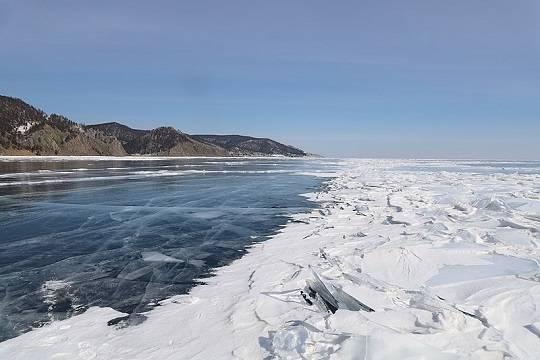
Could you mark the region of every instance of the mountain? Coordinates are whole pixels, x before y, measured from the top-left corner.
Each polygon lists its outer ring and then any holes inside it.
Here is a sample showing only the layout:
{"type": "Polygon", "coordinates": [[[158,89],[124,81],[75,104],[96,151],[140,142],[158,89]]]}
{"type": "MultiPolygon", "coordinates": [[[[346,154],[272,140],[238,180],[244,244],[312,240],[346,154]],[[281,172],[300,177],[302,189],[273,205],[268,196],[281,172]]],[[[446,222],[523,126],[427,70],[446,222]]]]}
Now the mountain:
{"type": "Polygon", "coordinates": [[[229,152],[223,148],[209,143],[199,141],[190,136],[171,127],[161,127],[151,130],[143,130],[133,129],[118,123],[103,123],[105,124],[89,125],[87,128],[99,131],[107,135],[116,137],[122,144],[128,154],[154,155],[167,156],[195,156],[199,155],[212,156],[228,156],[229,152]]]}
{"type": "Polygon", "coordinates": [[[42,111],[31,106],[19,99],[4,96],[0,96],[0,154],[5,155],[121,155],[127,154],[119,141],[114,137],[107,136],[101,132],[86,128],[62,116],[55,114],[48,115],[42,111]]]}
{"type": "Polygon", "coordinates": [[[19,99],[0,95],[0,155],[94,155],[113,156],[136,155],[181,156],[265,156],[272,155],[295,156],[303,156],[307,154],[299,149],[269,139],[235,135],[189,135],[171,127],[160,127],[150,130],[133,129],[125,125],[114,122],[91,125],[83,125],[60,115],[54,114],[49,115],[19,99]]]}
{"type": "Polygon", "coordinates": [[[150,132],[146,130],[133,129],[125,125],[115,122],[108,122],[110,123],[105,123],[93,125],[89,125],[86,127],[98,130],[110,136],[114,136],[115,137],[124,144],[134,140],[150,132]]]}
{"type": "Polygon", "coordinates": [[[227,150],[232,154],[236,156],[255,155],[267,155],[267,154],[288,156],[297,157],[306,156],[307,154],[303,151],[297,148],[287,145],[282,144],[273,140],[266,138],[259,138],[237,135],[193,135],[192,137],[198,140],[213,144],[221,147],[227,150]]]}

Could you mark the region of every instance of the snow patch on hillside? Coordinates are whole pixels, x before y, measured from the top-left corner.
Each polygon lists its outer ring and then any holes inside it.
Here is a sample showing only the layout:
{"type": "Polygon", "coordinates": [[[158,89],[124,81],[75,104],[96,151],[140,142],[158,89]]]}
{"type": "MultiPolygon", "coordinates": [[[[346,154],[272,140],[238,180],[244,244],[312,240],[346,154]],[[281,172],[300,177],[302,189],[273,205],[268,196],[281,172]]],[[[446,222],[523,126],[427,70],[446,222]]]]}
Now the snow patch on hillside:
{"type": "Polygon", "coordinates": [[[16,128],[16,132],[20,134],[26,134],[31,128],[31,127],[35,125],[35,123],[33,122],[27,122],[26,124],[19,126],[16,128]]]}

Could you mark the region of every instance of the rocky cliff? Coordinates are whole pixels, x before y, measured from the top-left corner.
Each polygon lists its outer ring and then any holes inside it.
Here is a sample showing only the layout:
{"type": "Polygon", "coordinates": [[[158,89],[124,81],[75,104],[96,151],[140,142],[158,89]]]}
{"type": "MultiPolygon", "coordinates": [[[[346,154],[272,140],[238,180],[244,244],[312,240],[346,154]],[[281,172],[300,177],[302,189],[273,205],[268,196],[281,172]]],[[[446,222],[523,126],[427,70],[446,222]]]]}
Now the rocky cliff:
{"type": "Polygon", "coordinates": [[[9,155],[121,155],[127,154],[122,145],[115,137],[107,136],[101,132],[86,128],[62,116],[54,114],[48,115],[18,99],[0,96],[0,154],[9,155]]]}

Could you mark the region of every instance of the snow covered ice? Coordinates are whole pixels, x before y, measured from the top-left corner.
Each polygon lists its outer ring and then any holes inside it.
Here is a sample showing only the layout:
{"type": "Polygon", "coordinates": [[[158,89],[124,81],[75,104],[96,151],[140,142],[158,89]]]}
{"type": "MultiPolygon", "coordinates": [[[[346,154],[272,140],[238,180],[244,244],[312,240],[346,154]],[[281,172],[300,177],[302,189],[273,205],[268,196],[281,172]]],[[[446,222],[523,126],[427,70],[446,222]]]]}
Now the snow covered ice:
{"type": "MultiPolygon", "coordinates": [[[[371,160],[348,160],[320,192],[307,195],[321,206],[308,214],[298,214],[275,236],[253,246],[245,256],[218,270],[204,285],[193,288],[189,294],[175,296],[163,301],[132,326],[108,326],[107,321],[127,315],[109,308],[92,307],[82,314],[35,330],[0,344],[0,359],[314,359],[538,359],[540,355],[540,231],[540,168],[483,163],[371,160]]],[[[157,252],[146,252],[144,256],[146,262],[177,262],[176,258],[157,252]]],[[[63,283],[49,283],[52,288],[70,286],[63,283]]]]}

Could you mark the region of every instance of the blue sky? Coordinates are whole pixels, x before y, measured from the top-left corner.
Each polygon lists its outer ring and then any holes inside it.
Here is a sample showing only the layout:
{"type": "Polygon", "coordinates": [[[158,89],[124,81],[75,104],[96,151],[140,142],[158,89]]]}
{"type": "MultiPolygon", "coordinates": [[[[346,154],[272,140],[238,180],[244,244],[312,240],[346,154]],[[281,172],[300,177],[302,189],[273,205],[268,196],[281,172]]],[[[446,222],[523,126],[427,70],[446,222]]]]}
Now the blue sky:
{"type": "Polygon", "coordinates": [[[117,121],[143,129],[167,124],[189,133],[235,133],[269,137],[329,156],[453,158],[499,158],[540,159],[540,2],[536,0],[400,1],[256,1],[146,1],[0,0],[0,93],[20,97],[48,112],[63,113],[74,120],[89,123],[117,121]]]}

